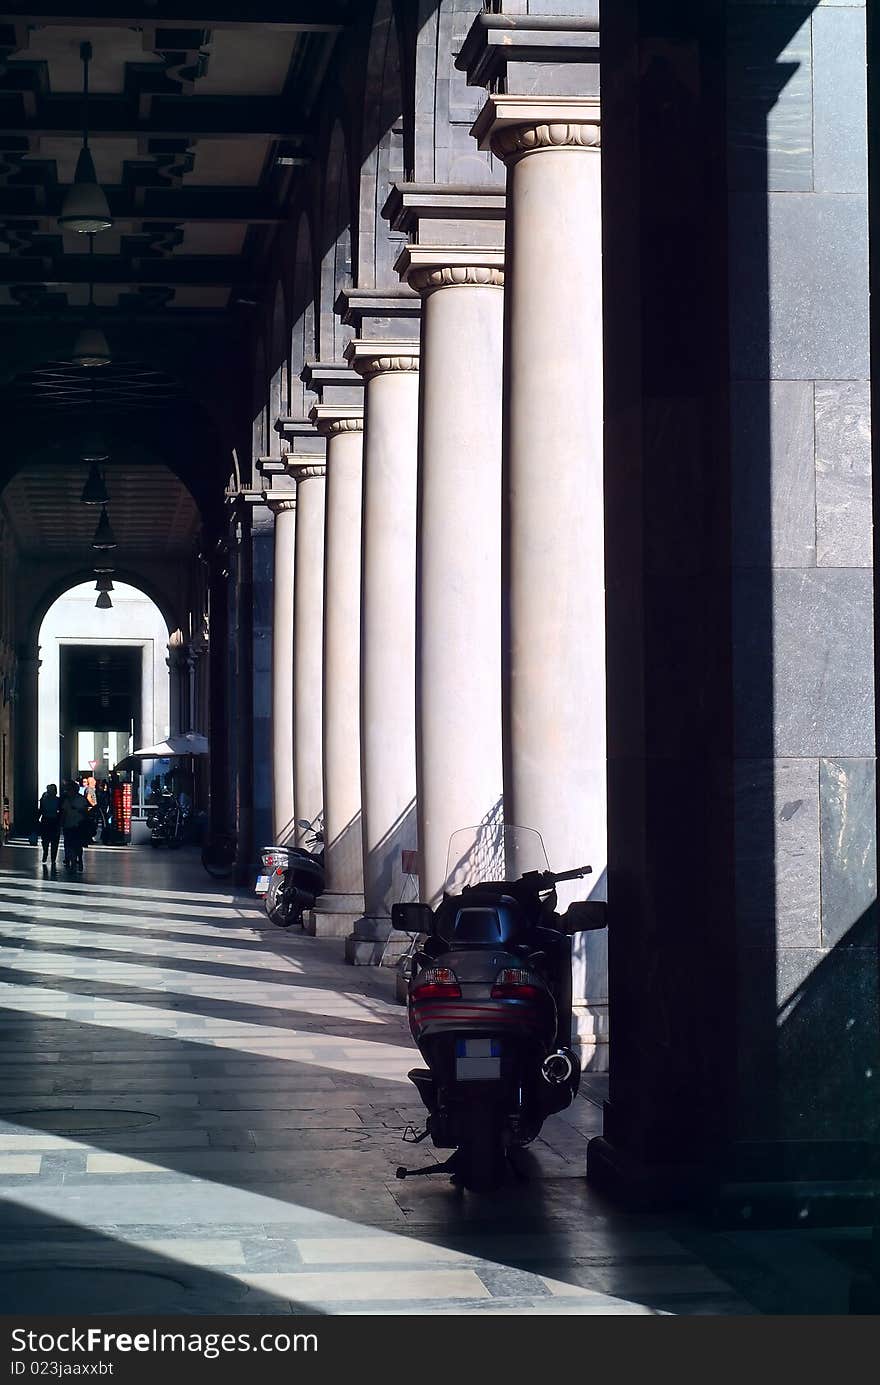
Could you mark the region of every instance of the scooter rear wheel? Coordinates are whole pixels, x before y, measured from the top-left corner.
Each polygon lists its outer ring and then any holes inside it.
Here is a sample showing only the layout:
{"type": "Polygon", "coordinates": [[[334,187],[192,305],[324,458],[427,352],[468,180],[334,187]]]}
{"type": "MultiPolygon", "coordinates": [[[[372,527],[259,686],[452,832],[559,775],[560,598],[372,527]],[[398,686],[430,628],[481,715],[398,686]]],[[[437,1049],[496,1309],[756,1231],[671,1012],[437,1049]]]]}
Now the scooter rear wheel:
{"type": "Polygon", "coordinates": [[[290,901],[288,893],[283,888],[283,877],[272,877],[265,898],[265,907],[268,918],[277,926],[288,929],[296,920],[290,907],[290,901]]]}
{"type": "Polygon", "coordinates": [[[485,1107],[474,1107],[470,1113],[466,1133],[458,1151],[456,1181],[475,1192],[489,1192],[499,1185],[504,1175],[504,1153],[501,1123],[495,1111],[485,1107]]]}

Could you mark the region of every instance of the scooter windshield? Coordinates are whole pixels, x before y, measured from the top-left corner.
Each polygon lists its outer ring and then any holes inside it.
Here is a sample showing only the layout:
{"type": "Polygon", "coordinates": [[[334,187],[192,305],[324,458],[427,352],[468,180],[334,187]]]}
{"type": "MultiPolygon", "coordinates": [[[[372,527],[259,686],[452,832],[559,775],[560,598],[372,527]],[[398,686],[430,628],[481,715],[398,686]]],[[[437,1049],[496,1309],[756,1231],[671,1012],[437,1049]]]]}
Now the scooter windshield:
{"type": "Polygon", "coordinates": [[[450,839],[444,893],[455,896],[465,888],[489,881],[507,880],[513,882],[529,871],[548,871],[549,865],[541,834],[535,830],[511,825],[483,824],[456,831],[450,839]]]}

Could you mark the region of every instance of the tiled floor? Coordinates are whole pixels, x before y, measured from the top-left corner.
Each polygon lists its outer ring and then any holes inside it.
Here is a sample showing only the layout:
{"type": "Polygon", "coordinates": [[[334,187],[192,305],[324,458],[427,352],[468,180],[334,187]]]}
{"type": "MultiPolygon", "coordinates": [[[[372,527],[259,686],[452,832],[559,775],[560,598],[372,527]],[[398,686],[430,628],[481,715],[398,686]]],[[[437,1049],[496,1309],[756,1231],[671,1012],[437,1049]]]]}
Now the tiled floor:
{"type": "MultiPolygon", "coordinates": [[[[255,901],[207,878],[192,853],[156,854],[147,849],[89,849],[84,876],[44,876],[36,849],[7,845],[0,857],[0,1312],[358,1313],[741,1314],[757,1311],[716,1266],[742,1266],[743,1250],[704,1235],[698,1259],[686,1226],[657,1218],[626,1216],[599,1200],[583,1180],[585,1143],[601,1124],[598,1107],[585,1099],[551,1121],[528,1155],[530,1178],[488,1198],[455,1192],[445,1177],[396,1182],[395,1166],[432,1160],[431,1148],[400,1143],[406,1124],[421,1125],[420,1105],[405,1075],[415,1056],[390,972],[343,966],[338,943],[287,935],[271,926],[255,901]]],[[[750,1269],[739,1285],[761,1279],[750,1269]]]]}

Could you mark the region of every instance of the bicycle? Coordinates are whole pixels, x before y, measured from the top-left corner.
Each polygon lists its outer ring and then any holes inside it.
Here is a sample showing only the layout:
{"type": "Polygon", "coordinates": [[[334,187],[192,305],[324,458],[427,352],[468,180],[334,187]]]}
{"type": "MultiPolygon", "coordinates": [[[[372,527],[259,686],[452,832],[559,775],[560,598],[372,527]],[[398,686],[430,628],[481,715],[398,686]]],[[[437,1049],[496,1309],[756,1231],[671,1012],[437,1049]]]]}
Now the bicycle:
{"type": "Polygon", "coordinates": [[[203,846],[201,852],[201,862],[204,868],[211,877],[219,879],[229,876],[235,867],[237,854],[237,834],[233,832],[215,833],[203,846]]]}

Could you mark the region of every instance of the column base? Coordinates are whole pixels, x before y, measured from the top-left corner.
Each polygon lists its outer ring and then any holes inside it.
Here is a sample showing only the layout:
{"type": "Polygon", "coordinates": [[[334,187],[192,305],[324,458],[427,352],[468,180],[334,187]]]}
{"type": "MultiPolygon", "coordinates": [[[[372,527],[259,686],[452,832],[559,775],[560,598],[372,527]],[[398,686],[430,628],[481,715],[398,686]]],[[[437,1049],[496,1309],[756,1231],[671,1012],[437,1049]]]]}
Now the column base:
{"type": "Polygon", "coordinates": [[[585,1002],[577,1003],[573,1006],[572,1021],[571,1046],[580,1056],[582,1070],[604,1073],[609,1071],[610,1057],[607,1002],[600,1005],[592,1005],[585,1002]]]}
{"type": "Polygon", "coordinates": [[[345,943],[345,961],[353,965],[394,967],[411,942],[411,936],[392,929],[390,919],[386,916],[363,916],[356,921],[345,943]]]}
{"type": "Polygon", "coordinates": [[[304,932],[311,936],[319,937],[346,938],[351,932],[357,920],[362,916],[364,905],[363,896],[355,894],[327,893],[319,897],[312,909],[306,912],[304,919],[304,932]]]}
{"type": "Polygon", "coordinates": [[[686,1162],[686,1151],[682,1150],[682,1161],[651,1165],[615,1147],[604,1137],[596,1137],[587,1144],[586,1178],[596,1189],[630,1211],[647,1212],[685,1208],[703,1213],[717,1228],[797,1228],[846,1225],[869,1225],[874,1223],[880,1203],[880,1182],[875,1178],[727,1178],[708,1166],[686,1162]]]}

